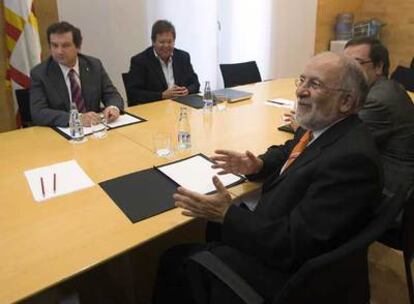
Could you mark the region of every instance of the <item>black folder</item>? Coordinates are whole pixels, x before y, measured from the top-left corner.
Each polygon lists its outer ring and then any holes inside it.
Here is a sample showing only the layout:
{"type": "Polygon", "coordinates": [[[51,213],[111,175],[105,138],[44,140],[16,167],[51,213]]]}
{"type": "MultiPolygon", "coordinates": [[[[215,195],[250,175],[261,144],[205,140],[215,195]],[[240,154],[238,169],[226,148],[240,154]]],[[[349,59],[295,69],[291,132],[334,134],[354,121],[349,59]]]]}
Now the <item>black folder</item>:
{"type": "Polygon", "coordinates": [[[181,103],[194,108],[199,109],[203,108],[204,104],[203,99],[200,95],[196,94],[190,94],[192,95],[182,96],[181,96],[173,98],[174,101],[181,103]]]}
{"type": "MultiPolygon", "coordinates": [[[[173,180],[156,168],[151,168],[145,170],[133,173],[106,181],[99,183],[102,188],[130,220],[133,223],[158,214],[168,210],[174,208],[174,202],[172,197],[179,185],[173,180]]],[[[173,163],[177,163],[196,156],[201,156],[211,162],[209,158],[202,154],[198,154],[167,164],[157,167],[160,168],[169,165],[173,163]]],[[[229,187],[244,182],[245,178],[240,175],[238,181],[226,186],[229,187]]]]}
{"type": "Polygon", "coordinates": [[[103,189],[130,220],[133,224],[144,219],[174,208],[174,204],[172,196],[176,191],[178,185],[155,168],[149,169],[133,173],[103,182],[99,184],[103,189]]]}

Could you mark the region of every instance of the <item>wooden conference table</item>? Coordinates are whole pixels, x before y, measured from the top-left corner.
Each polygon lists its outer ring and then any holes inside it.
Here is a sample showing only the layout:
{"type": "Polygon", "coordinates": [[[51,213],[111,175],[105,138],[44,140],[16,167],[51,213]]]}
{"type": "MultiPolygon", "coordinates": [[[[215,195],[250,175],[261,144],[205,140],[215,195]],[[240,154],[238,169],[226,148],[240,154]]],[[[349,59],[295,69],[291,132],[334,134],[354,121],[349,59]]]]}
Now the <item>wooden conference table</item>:
{"type": "MultiPolygon", "coordinates": [[[[174,209],[134,224],[133,225],[97,183],[201,152],[210,156],[216,148],[234,149],[243,151],[247,149],[259,154],[272,144],[279,144],[290,138],[290,134],[278,131],[277,126],[281,124],[281,116],[287,109],[268,105],[264,102],[269,98],[281,98],[294,99],[294,80],[282,79],[240,87],[240,89],[254,93],[252,99],[228,105],[227,110],[222,112],[215,111],[210,115],[203,115],[202,110],[189,109],[193,147],[185,152],[175,152],[169,159],[157,157],[153,152],[152,137],[158,132],[169,132],[174,140],[177,133],[176,128],[180,104],[169,100],[131,107],[127,110],[149,121],[109,131],[107,138],[100,140],[89,139],[85,144],[74,145],[50,128],[34,127],[0,134],[0,262],[0,303],[16,302],[61,282],[186,223],[192,219],[180,215],[180,210],[174,209]],[[26,170],[65,161],[75,159],[95,183],[94,187],[38,203],[34,201],[24,174],[26,170]]],[[[246,183],[230,189],[231,193],[236,196],[249,191],[258,185],[246,183]]]]}

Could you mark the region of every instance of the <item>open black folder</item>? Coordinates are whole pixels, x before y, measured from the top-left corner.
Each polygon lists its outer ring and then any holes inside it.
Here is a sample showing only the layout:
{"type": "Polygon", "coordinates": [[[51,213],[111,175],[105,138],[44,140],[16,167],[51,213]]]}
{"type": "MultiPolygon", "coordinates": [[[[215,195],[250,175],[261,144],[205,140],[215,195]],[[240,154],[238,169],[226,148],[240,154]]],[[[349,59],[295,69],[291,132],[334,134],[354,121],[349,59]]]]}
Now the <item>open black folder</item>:
{"type": "MultiPolygon", "coordinates": [[[[160,166],[133,173],[103,182],[99,184],[103,189],[130,220],[134,223],[144,219],[174,208],[174,204],[172,196],[179,185],[187,186],[185,179],[196,181],[204,190],[203,193],[213,193],[210,183],[212,184],[210,173],[206,173],[206,168],[211,166],[212,162],[204,154],[197,154],[190,157],[160,166]],[[203,169],[198,165],[202,163],[203,169]],[[173,180],[174,177],[179,183],[173,180]]],[[[220,177],[220,178],[227,188],[240,183],[245,180],[242,176],[233,175],[220,177]]]]}

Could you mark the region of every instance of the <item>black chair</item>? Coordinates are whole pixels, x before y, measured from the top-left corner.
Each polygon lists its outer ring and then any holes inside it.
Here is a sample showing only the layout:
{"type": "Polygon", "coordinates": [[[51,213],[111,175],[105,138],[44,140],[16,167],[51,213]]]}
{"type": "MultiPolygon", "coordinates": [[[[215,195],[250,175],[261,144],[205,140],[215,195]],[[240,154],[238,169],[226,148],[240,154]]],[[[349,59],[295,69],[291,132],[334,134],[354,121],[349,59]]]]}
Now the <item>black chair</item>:
{"type": "Polygon", "coordinates": [[[381,243],[394,249],[399,250],[403,252],[403,256],[405,268],[407,285],[408,292],[410,303],[414,304],[414,291],[412,275],[411,268],[411,263],[414,257],[414,193],[411,193],[410,198],[405,201],[403,208],[402,223],[400,228],[396,228],[393,230],[387,231],[386,235],[380,239],[381,243]]]}
{"type": "Polygon", "coordinates": [[[396,70],[392,73],[390,78],[398,82],[404,86],[406,90],[413,92],[414,92],[414,69],[401,66],[397,66],[396,70]]]}
{"type": "Polygon", "coordinates": [[[414,58],[413,56],[410,66],[410,68],[414,70],[414,58]]]}
{"type": "Polygon", "coordinates": [[[222,75],[224,83],[224,87],[226,88],[241,85],[258,82],[262,81],[259,70],[255,61],[251,61],[247,62],[232,64],[220,64],[220,68],[222,75]]]}
{"type": "Polygon", "coordinates": [[[122,78],[126,94],[127,100],[128,105],[134,105],[129,103],[132,101],[132,100],[128,90],[129,85],[129,78],[130,76],[128,72],[124,73],[122,73],[122,78]]]}
{"type": "MultiPolygon", "coordinates": [[[[320,304],[329,303],[364,304],[369,303],[370,296],[369,287],[367,253],[369,245],[379,238],[382,234],[391,224],[401,210],[404,202],[413,199],[412,192],[401,191],[395,195],[391,194],[385,195],[375,216],[359,234],[338,248],[307,261],[297,272],[292,275],[281,290],[276,295],[272,302],[274,304],[316,303],[320,304]]],[[[203,251],[192,256],[189,263],[192,267],[197,266],[207,271],[223,282],[245,302],[255,304],[264,303],[264,299],[238,275],[213,254],[207,251],[203,251]]],[[[196,286],[202,285],[196,283],[196,286]]]]}
{"type": "Polygon", "coordinates": [[[28,89],[19,89],[15,90],[16,97],[19,109],[19,113],[21,118],[21,123],[23,127],[28,127],[33,125],[31,116],[30,107],[30,90],[28,89]]]}

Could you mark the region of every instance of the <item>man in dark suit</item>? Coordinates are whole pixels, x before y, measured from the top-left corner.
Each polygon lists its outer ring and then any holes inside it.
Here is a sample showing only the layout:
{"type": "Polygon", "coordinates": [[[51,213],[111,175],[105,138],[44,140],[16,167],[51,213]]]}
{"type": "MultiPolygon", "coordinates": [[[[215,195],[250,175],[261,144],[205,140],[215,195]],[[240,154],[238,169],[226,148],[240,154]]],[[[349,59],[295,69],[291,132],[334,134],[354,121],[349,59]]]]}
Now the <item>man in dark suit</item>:
{"type": "Polygon", "coordinates": [[[130,70],[127,77],[126,83],[126,88],[129,105],[133,105],[148,102],[196,93],[199,91],[200,85],[196,74],[193,69],[190,59],[190,55],[185,51],[174,48],[176,35],[175,28],[169,21],[163,20],[159,20],[153,24],[151,36],[152,42],[152,46],[131,58],[130,70]]]}
{"type": "MultiPolygon", "coordinates": [[[[293,139],[280,146],[272,146],[262,155],[257,157],[250,152],[241,153],[219,149],[213,159],[217,162],[213,167],[222,169],[221,174],[229,173],[244,174],[250,179],[264,181],[260,199],[254,211],[234,205],[229,193],[217,177],[212,178],[218,192],[210,195],[203,195],[180,187],[174,197],[176,206],[182,208],[184,215],[201,218],[221,224],[221,233],[216,242],[205,245],[184,245],[171,249],[162,257],[153,302],[165,304],[170,298],[180,303],[192,303],[197,292],[190,288],[190,282],[200,277],[189,277],[184,266],[187,256],[199,250],[208,250],[220,258],[259,292],[267,300],[271,299],[294,271],[309,259],[338,247],[359,232],[373,215],[381,196],[381,173],[379,156],[369,131],[356,115],[357,110],[361,107],[368,88],[366,78],[360,66],[354,61],[342,55],[331,53],[323,53],[310,59],[297,82],[297,120],[300,126],[293,139]]],[[[240,303],[235,295],[211,276],[202,277],[208,287],[210,303],[240,303]]]]}
{"type": "Polygon", "coordinates": [[[414,104],[404,88],[399,84],[393,80],[387,79],[389,72],[389,57],[387,48],[377,39],[369,37],[351,40],[346,45],[344,54],[358,61],[367,74],[370,87],[366,102],[359,112],[359,116],[368,127],[374,136],[383,162],[384,170],[385,186],[388,190],[395,191],[402,186],[414,184],[414,104]]]}
{"type": "Polygon", "coordinates": [[[69,119],[70,103],[75,102],[81,115],[81,119],[84,126],[89,126],[92,122],[101,120],[99,113],[101,101],[106,107],[103,113],[109,122],[116,120],[124,106],[123,101],[117,90],[112,83],[100,61],[96,58],[80,54],[82,39],[80,30],[67,22],[58,22],[48,27],[47,34],[51,55],[46,61],[34,67],[31,72],[31,84],[30,95],[31,113],[34,124],[49,126],[58,126],[63,127],[68,126],[69,119]]]}

